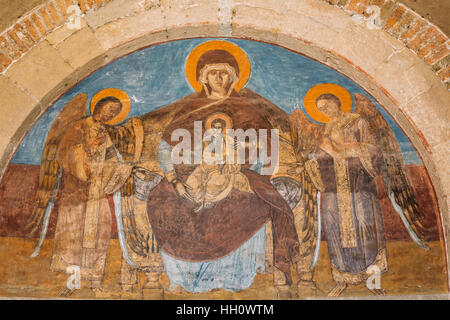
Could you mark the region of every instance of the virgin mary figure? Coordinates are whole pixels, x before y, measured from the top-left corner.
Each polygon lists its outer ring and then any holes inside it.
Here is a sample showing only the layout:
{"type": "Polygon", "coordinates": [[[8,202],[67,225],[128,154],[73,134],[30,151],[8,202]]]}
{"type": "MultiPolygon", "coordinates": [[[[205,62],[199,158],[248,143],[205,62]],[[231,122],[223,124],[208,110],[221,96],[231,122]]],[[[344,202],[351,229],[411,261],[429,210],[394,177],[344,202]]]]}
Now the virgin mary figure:
{"type": "Polygon", "coordinates": [[[290,206],[271,183],[271,179],[282,176],[290,180],[287,170],[280,163],[270,175],[260,173],[269,165],[266,160],[271,158],[271,150],[276,150],[285,163],[290,156],[294,157],[292,145],[285,140],[269,136],[265,149],[259,148],[259,154],[266,154],[255,161],[250,161],[248,143],[246,149],[246,161],[238,168],[248,182],[249,188],[233,188],[224,198],[201,210],[195,210],[198,206],[193,199],[187,180],[200,164],[194,161],[180,164],[172,162],[172,151],[180,141],[172,139],[180,128],[190,133],[191,146],[195,146],[194,136],[200,122],[204,125],[215,114],[227,115],[233,124],[233,129],[252,130],[278,130],[280,137],[290,134],[288,115],[271,102],[244,87],[250,77],[250,63],[248,57],[237,45],[224,41],[208,41],[196,47],[187,59],[186,70],[187,77],[196,92],[169,105],[141,117],[144,129],[144,144],[140,166],[160,177],[161,182],[149,192],[147,206],[150,223],[159,247],[170,283],[170,290],[186,290],[190,292],[205,292],[214,289],[237,291],[247,288],[251,285],[258,270],[265,268],[265,224],[270,221],[273,229],[273,264],[284,279],[283,285],[288,286],[291,282],[290,266],[298,259],[299,243],[294,223],[294,217],[290,206]],[[278,148],[271,148],[275,140],[278,148]]]}

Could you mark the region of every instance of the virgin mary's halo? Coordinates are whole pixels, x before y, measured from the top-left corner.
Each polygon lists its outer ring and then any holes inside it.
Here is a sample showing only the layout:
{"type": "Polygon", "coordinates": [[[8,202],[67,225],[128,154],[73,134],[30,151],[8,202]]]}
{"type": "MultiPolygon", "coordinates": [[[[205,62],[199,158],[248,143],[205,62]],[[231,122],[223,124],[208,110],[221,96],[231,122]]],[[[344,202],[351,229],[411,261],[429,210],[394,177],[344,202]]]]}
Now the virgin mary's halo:
{"type": "Polygon", "coordinates": [[[239,79],[234,89],[238,91],[246,85],[249,79],[251,71],[251,67],[249,59],[246,53],[238,46],[230,42],[219,40],[215,40],[213,41],[208,41],[201,44],[192,50],[187,59],[186,64],[186,76],[193,89],[199,92],[202,92],[202,86],[199,80],[199,68],[204,63],[203,59],[207,54],[210,61],[212,59],[217,63],[226,63],[234,68],[239,79]]]}

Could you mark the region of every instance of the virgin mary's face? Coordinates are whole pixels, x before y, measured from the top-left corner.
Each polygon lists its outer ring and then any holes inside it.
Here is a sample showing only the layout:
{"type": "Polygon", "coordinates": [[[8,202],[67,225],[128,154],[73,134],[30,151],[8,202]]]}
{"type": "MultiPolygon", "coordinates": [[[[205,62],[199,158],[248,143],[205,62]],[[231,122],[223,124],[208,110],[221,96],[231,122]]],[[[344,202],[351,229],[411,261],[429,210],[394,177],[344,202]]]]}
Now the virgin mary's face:
{"type": "Polygon", "coordinates": [[[212,64],[207,67],[207,73],[206,77],[207,81],[213,92],[222,92],[226,91],[230,84],[232,80],[232,76],[230,70],[231,67],[227,67],[226,65],[222,64],[212,64]]]}

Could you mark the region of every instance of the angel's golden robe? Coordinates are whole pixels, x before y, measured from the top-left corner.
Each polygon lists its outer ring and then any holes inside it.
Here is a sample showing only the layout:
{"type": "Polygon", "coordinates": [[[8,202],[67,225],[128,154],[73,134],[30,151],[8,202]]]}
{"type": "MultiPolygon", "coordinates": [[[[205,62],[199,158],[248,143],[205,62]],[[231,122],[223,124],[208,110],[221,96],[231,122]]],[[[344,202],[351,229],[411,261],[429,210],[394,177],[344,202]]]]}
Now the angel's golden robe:
{"type": "Polygon", "coordinates": [[[111,234],[112,215],[106,195],[116,191],[130,175],[132,167],[120,162],[115,149],[104,125],[89,117],[76,122],[68,128],[61,141],[57,156],[57,160],[63,171],[62,184],[59,201],[59,211],[55,235],[53,255],[51,265],[52,271],[67,272],[68,267],[74,265],[80,267],[81,277],[88,280],[102,280],[104,275],[105,262],[111,234]],[[90,138],[96,138],[103,142],[90,150],[86,142],[90,138]]]}

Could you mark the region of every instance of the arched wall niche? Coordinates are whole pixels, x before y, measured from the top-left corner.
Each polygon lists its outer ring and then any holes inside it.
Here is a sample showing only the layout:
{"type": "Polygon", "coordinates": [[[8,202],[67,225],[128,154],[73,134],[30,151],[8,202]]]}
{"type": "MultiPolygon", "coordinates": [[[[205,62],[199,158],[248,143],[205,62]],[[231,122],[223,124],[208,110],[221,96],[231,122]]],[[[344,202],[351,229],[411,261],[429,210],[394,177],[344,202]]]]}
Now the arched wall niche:
{"type": "Polygon", "coordinates": [[[113,1],[98,12],[89,12],[81,18],[81,28],[74,30],[65,25],[48,34],[46,38],[0,76],[0,83],[4,89],[0,95],[5,103],[2,117],[5,125],[0,128],[0,151],[2,155],[0,166],[2,175],[20,143],[42,114],[70,88],[100,68],[117,59],[145,47],[170,41],[191,38],[236,38],[254,40],[277,45],[314,59],[345,75],[363,88],[386,109],[403,130],[416,148],[428,171],[437,196],[445,240],[449,236],[448,203],[450,194],[448,160],[450,130],[448,126],[450,115],[447,105],[450,97],[449,93],[438,77],[414,54],[401,43],[382,30],[369,30],[366,26],[355,23],[348,15],[337,8],[314,1],[286,1],[289,10],[283,13],[276,2],[258,1],[233,4],[231,15],[216,13],[222,4],[211,1],[203,1],[197,7],[187,2],[182,5],[167,3],[163,10],[159,7],[138,8],[130,4],[125,6],[113,1]]]}

